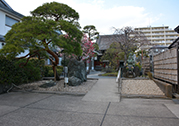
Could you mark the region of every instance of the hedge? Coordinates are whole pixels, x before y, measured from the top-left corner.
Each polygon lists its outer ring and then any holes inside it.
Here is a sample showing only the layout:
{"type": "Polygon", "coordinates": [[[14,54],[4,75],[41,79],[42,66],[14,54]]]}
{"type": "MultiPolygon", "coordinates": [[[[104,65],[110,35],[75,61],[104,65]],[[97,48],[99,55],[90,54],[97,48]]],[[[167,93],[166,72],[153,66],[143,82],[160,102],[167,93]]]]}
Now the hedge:
{"type": "Polygon", "coordinates": [[[3,57],[0,57],[0,84],[5,84],[5,85],[13,83],[19,85],[19,84],[31,82],[39,80],[42,78],[44,69],[44,60],[39,60],[35,59],[29,60],[29,61],[26,66],[24,66],[21,64],[26,62],[26,59],[17,60],[11,61],[3,57]]]}
{"type": "MultiPolygon", "coordinates": [[[[52,70],[52,65],[46,65],[48,66],[44,66],[44,72],[43,76],[46,77],[54,77],[53,68],[52,70]]],[[[57,72],[59,76],[60,76],[63,70],[63,66],[57,66],[56,69],[57,67],[57,72]]]]}
{"type": "MultiPolygon", "coordinates": [[[[7,59],[3,57],[0,57],[0,85],[9,85],[13,83],[17,85],[24,83],[27,83],[37,81],[42,79],[42,77],[53,77],[54,75],[52,67],[52,65],[45,66],[45,61],[43,60],[34,59],[30,59],[27,64],[27,65],[23,66],[25,65],[22,64],[26,62],[26,59],[14,60],[12,61],[7,59]]],[[[61,74],[63,70],[63,66],[57,66],[57,71],[58,75],[62,75],[61,74]]]]}

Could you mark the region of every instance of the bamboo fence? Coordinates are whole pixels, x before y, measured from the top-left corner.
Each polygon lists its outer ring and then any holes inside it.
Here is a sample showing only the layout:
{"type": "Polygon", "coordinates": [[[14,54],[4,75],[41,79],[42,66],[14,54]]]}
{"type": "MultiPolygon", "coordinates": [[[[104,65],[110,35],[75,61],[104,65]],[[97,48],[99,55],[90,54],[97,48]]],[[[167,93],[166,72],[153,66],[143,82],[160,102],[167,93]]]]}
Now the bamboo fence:
{"type": "Polygon", "coordinates": [[[148,72],[150,72],[150,60],[148,56],[147,58],[143,59],[142,62],[142,66],[144,74],[147,75],[148,72]]]}
{"type": "Polygon", "coordinates": [[[168,82],[172,84],[178,84],[178,77],[177,73],[178,69],[177,64],[177,50],[176,48],[172,48],[172,49],[166,51],[158,54],[154,56],[153,60],[154,66],[154,77],[161,80],[168,82]]]}

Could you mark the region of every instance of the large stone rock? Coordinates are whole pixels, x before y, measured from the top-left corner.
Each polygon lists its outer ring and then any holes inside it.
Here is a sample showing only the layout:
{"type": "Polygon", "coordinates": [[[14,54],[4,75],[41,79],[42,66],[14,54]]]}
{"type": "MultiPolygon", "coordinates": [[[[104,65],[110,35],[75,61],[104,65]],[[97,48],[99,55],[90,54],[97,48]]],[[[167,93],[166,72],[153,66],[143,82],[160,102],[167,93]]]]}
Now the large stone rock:
{"type": "Polygon", "coordinates": [[[76,86],[76,84],[79,85],[83,82],[87,80],[86,71],[85,65],[84,62],[76,60],[77,59],[71,59],[68,65],[68,72],[69,82],[68,84],[72,86],[76,86]]]}
{"type": "Polygon", "coordinates": [[[72,76],[73,77],[69,77],[69,83],[67,83],[71,86],[77,86],[81,84],[82,83],[80,79],[76,77],[72,76]]]}

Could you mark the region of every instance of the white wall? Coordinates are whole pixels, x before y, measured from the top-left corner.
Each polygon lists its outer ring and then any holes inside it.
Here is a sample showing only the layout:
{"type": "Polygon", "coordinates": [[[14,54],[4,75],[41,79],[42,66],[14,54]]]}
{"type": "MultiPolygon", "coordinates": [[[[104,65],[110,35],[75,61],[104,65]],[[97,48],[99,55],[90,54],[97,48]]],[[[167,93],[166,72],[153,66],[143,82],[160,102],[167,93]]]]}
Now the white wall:
{"type": "MultiPolygon", "coordinates": [[[[5,22],[6,18],[6,14],[7,15],[10,17],[20,21],[20,20],[13,16],[6,13],[2,11],[0,11],[0,35],[4,35],[3,36],[12,28],[8,26],[6,26],[5,22]]],[[[20,54],[18,57],[24,56],[30,52],[27,50],[25,52],[20,54]]],[[[2,42],[0,42],[0,50],[2,47],[2,42]]]]}
{"type": "Polygon", "coordinates": [[[18,55],[17,57],[21,57],[27,55],[29,52],[29,50],[25,50],[25,52],[18,55]]]}
{"type": "MultiPolygon", "coordinates": [[[[5,19],[6,15],[7,15],[9,14],[4,13],[6,12],[0,11],[0,33],[1,35],[5,35],[11,28],[11,27],[5,25],[5,19]]],[[[14,18],[14,17],[9,15],[10,17],[14,18]]]]}
{"type": "Polygon", "coordinates": [[[0,12],[0,33],[1,35],[5,35],[6,34],[5,29],[5,13],[1,11],[0,12]]]}

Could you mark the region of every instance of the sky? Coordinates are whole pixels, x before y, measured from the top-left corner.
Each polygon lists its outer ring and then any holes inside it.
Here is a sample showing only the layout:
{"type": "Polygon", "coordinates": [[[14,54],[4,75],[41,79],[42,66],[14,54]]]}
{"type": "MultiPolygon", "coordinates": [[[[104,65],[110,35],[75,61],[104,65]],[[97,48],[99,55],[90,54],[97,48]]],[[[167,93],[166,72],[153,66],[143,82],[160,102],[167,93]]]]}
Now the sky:
{"type": "Polygon", "coordinates": [[[123,28],[127,26],[130,26],[134,28],[137,27],[146,27],[153,26],[151,27],[162,26],[169,26],[169,28],[173,29],[177,26],[179,25],[179,12],[178,10],[179,0],[5,0],[11,7],[14,10],[24,15],[25,16],[29,16],[31,11],[42,5],[47,2],[53,2],[53,1],[66,4],[77,11],[79,13],[80,17],[79,22],[82,28],[87,25],[94,25],[99,33],[102,35],[113,34],[114,32],[114,28],[123,28]]]}

